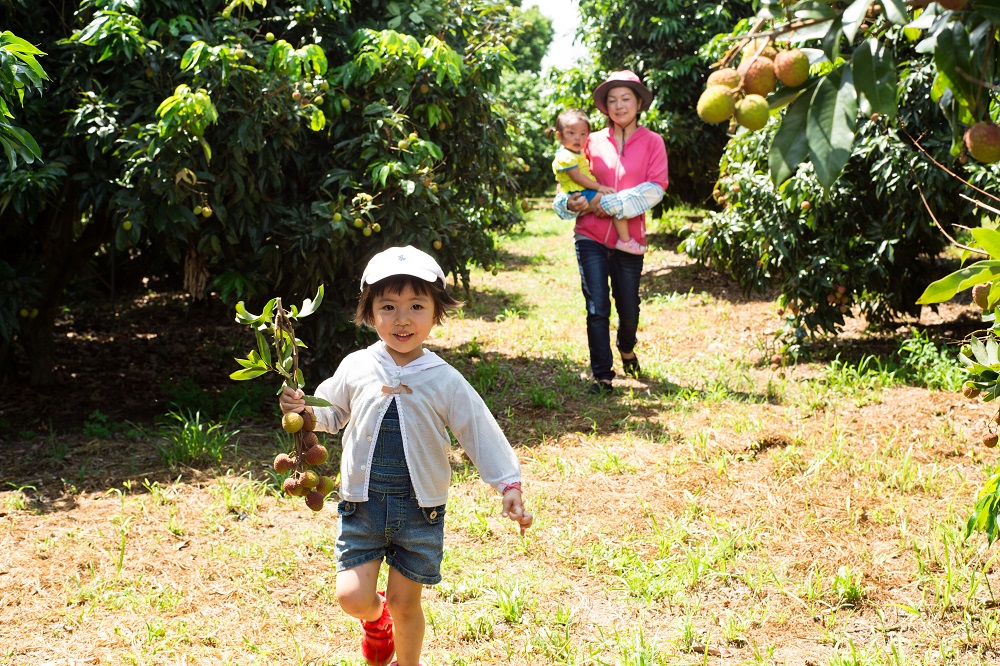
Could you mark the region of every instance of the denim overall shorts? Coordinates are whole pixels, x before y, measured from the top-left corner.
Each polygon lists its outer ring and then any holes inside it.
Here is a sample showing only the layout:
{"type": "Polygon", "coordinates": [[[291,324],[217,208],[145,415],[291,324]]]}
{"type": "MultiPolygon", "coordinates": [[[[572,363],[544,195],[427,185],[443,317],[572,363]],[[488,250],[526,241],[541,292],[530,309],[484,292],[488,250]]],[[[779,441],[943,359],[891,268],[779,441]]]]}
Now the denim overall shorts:
{"type": "Polygon", "coordinates": [[[396,398],[393,399],[381,423],[370,468],[369,498],[367,502],[339,501],[340,529],[336,544],[337,572],[348,570],[373,560],[382,560],[410,580],[426,585],[438,584],[441,580],[440,570],[443,552],[445,506],[420,508],[413,488],[405,458],[396,398]]]}

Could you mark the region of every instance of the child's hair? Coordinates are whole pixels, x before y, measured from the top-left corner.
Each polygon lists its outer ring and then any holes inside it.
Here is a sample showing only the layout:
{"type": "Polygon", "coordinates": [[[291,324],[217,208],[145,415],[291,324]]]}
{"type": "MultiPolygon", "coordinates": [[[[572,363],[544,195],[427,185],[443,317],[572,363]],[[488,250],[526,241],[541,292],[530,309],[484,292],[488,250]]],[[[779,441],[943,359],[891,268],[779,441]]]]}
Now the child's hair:
{"type": "Polygon", "coordinates": [[[449,312],[461,306],[462,302],[457,300],[447,293],[444,285],[440,280],[432,283],[417,277],[405,274],[391,276],[372,284],[365,284],[361,292],[354,320],[355,325],[366,325],[374,327],[375,320],[374,307],[374,300],[386,293],[400,294],[408,285],[418,295],[430,295],[434,302],[434,325],[440,324],[449,312]]]}
{"type": "Polygon", "coordinates": [[[588,116],[580,109],[571,108],[561,112],[557,117],[555,125],[555,130],[561,134],[566,126],[582,121],[586,124],[589,132],[591,128],[590,122],[588,116]]]}

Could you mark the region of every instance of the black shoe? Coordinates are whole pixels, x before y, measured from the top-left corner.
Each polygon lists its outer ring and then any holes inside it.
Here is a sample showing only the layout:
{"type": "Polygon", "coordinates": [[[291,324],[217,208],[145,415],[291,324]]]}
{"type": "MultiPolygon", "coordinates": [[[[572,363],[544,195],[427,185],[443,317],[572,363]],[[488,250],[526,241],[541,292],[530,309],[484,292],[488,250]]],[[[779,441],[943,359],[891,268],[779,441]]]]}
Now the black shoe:
{"type": "Polygon", "coordinates": [[[613,393],[614,389],[611,380],[597,380],[588,389],[588,393],[595,395],[605,395],[613,393]]]}
{"type": "Polygon", "coordinates": [[[622,358],[622,365],[624,374],[631,377],[638,379],[641,371],[637,356],[633,356],[631,359],[622,358]]]}

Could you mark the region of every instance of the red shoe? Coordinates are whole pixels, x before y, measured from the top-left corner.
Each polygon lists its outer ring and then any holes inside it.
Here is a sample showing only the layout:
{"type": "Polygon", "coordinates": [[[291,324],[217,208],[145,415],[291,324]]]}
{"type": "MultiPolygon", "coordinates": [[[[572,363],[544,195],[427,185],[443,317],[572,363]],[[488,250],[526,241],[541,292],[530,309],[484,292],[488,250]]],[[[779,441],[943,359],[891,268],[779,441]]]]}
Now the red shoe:
{"type": "Polygon", "coordinates": [[[362,638],[362,653],[367,663],[373,666],[386,666],[394,655],[393,622],[385,600],[384,593],[377,593],[382,603],[382,615],[378,620],[373,622],[361,621],[364,634],[362,638]]]}

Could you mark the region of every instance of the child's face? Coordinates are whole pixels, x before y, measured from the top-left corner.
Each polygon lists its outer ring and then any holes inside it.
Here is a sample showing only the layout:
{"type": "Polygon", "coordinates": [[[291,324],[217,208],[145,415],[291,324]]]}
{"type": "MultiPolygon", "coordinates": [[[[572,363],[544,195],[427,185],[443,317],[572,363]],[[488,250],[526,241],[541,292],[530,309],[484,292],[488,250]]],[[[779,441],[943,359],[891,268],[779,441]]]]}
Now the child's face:
{"type": "Polygon", "coordinates": [[[581,152],[586,143],[589,133],[588,123],[581,121],[577,121],[565,125],[557,135],[562,146],[575,152],[581,152]]]}
{"type": "Polygon", "coordinates": [[[434,325],[435,304],[431,294],[418,294],[407,284],[399,294],[387,291],[373,300],[374,325],[380,339],[385,342],[389,353],[400,367],[422,356],[422,344],[429,334],[434,325]]]}

